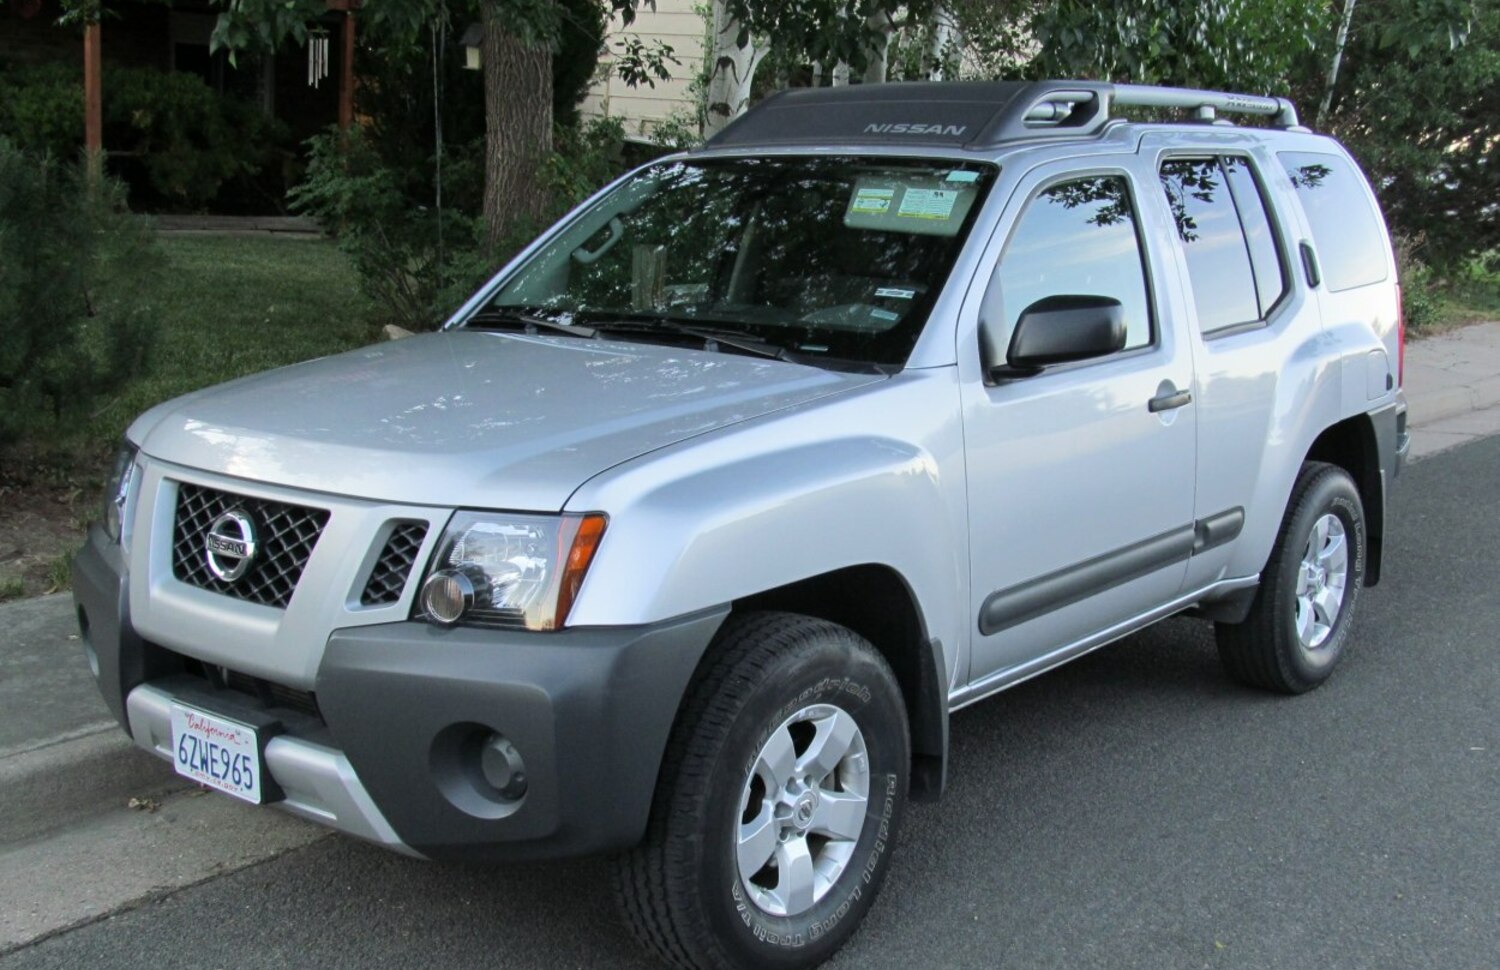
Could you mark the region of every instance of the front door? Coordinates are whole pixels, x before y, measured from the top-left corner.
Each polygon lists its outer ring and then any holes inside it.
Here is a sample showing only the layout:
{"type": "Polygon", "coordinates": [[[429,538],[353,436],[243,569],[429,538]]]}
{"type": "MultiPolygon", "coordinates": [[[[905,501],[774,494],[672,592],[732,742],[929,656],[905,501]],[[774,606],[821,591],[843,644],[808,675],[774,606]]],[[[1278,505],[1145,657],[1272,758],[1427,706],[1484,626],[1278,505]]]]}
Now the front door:
{"type": "MultiPolygon", "coordinates": [[[[1172,600],[1180,590],[1192,546],[1195,462],[1195,411],[1190,398],[1193,376],[1190,345],[1182,338],[1180,294],[1168,290],[1176,279],[1157,264],[1142,241],[1168,227],[1154,225],[1155,209],[1143,215],[1136,201],[1146,184],[1136,177],[1132,158],[1082,174],[1044,165],[1020,181],[1011,208],[1018,211],[997,232],[999,308],[1007,339],[1023,309],[1046,297],[1060,295],[1106,296],[1121,301],[1127,326],[1126,349],[1106,357],[1050,368],[1035,376],[992,382],[972,362],[962,368],[969,507],[973,633],[970,678],[974,689],[1017,678],[1059,659],[1058,652],[1172,600]]],[[[973,346],[960,348],[961,356],[979,354],[973,346]]]]}

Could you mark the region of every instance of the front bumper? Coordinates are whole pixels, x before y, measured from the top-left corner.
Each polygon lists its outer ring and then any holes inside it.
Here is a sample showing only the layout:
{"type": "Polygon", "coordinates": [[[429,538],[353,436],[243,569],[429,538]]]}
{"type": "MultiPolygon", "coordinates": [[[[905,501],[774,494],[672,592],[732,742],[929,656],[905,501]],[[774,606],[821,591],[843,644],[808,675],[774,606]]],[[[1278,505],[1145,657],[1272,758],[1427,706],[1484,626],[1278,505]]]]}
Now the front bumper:
{"type": "Polygon", "coordinates": [[[679,702],[727,608],[641,627],[572,629],[549,633],[435,627],[410,621],[334,630],[327,641],[311,699],[316,710],[294,710],[275,689],[235,689],[194,659],[138,637],[129,620],[128,580],[119,548],[95,528],[75,564],[74,596],[86,651],[108,706],[140,746],[171,759],[170,713],[173,700],[230,718],[254,723],[272,736],[265,748],[265,767],[284,810],[388,847],[433,858],[461,860],[535,859],[596,853],[629,847],[644,834],[658,771],[679,702]],[[484,741],[497,733],[508,739],[524,761],[526,794],[513,802],[488,785],[478,764],[484,741]]]}

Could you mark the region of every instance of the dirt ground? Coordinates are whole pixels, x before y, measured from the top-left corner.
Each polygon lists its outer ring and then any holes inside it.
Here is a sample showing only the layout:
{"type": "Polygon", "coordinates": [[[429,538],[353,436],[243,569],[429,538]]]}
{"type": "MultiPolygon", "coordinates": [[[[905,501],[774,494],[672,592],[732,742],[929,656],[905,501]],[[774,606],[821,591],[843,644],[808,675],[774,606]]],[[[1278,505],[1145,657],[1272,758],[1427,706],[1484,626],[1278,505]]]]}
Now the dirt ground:
{"type": "Polygon", "coordinates": [[[70,558],[82,544],[87,521],[95,516],[91,495],[84,495],[85,489],[75,485],[0,480],[0,601],[66,590],[70,581],[70,558]]]}

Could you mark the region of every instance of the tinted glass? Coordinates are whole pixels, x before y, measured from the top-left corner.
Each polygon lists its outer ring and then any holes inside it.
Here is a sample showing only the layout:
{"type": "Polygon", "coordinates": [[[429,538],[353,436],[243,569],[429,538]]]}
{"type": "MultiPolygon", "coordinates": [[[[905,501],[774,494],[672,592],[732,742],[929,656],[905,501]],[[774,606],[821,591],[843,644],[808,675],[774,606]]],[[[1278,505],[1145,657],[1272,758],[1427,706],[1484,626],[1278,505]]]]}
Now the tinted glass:
{"type": "Polygon", "coordinates": [[[1221,159],[1243,228],[1255,278],[1260,316],[1264,319],[1285,291],[1285,281],[1275,233],[1267,212],[1259,187],[1247,160],[1230,156],[1221,159]]]}
{"type": "Polygon", "coordinates": [[[1049,187],[1030,203],[1021,216],[1002,257],[999,268],[1005,309],[1012,330],[1024,309],[1045,297],[1060,295],[1106,296],[1121,301],[1127,328],[1127,349],[1151,343],[1151,316],[1148,309],[1148,293],[1131,197],[1124,179],[1112,176],[1080,179],[1049,187]]]}
{"type": "Polygon", "coordinates": [[[1257,320],[1260,315],[1254,276],[1245,237],[1223,167],[1217,159],[1174,159],[1161,166],[1160,177],[1187,261],[1200,329],[1205,332],[1257,320]]]}
{"type": "Polygon", "coordinates": [[[1314,153],[1278,153],[1308,218],[1325,284],[1330,291],[1339,291],[1384,280],[1387,276],[1386,252],[1383,234],[1360,176],[1343,157],[1314,153]]]}
{"type": "Polygon", "coordinates": [[[887,160],[785,157],[671,162],[649,168],[615,190],[528,261],[500,291],[490,306],[603,329],[631,323],[630,339],[668,339],[673,324],[739,335],[793,351],[801,361],[840,360],[893,365],[904,363],[950,271],[995,171],[990,166],[887,160]]]}

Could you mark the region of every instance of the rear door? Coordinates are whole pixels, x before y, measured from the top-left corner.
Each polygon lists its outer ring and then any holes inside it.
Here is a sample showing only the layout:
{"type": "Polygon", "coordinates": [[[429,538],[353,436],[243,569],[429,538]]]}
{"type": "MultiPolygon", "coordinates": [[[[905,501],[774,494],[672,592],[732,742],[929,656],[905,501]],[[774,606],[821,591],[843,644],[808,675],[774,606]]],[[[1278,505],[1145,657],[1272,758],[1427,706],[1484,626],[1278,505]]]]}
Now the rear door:
{"type": "Polygon", "coordinates": [[[1139,176],[1134,155],[1091,159],[1094,166],[1081,172],[1077,161],[1039,166],[1021,180],[1002,221],[964,311],[969,336],[989,281],[998,277],[1007,338],[1024,308],[1045,297],[1064,294],[1118,298],[1126,313],[1127,347],[1109,357],[1050,368],[1039,375],[996,383],[983,375],[976,340],[961,338],[960,357],[969,501],[973,633],[970,678],[975,693],[1061,659],[1070,647],[1170,601],[1179,592],[1192,543],[1196,417],[1189,398],[1177,393],[1193,386],[1192,351],[1180,335],[1180,304],[1145,240],[1158,237],[1165,225],[1141,225],[1140,194],[1157,188],[1139,176]]]}

